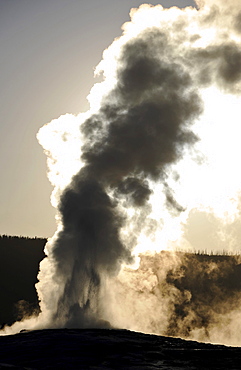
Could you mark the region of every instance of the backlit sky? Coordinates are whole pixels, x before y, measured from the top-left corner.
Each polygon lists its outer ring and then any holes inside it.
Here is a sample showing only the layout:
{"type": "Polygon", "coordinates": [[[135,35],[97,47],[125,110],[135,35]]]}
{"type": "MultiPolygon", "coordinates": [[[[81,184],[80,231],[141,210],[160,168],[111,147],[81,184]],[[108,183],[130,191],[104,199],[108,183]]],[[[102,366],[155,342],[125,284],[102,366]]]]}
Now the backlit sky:
{"type": "MultiPolygon", "coordinates": [[[[36,134],[41,126],[64,113],[78,113],[89,109],[86,97],[95,81],[93,77],[93,69],[99,62],[105,48],[109,46],[113,39],[121,34],[121,25],[129,19],[129,12],[132,7],[137,7],[144,2],[140,0],[0,0],[0,109],[0,169],[1,173],[0,192],[0,234],[49,237],[55,232],[54,210],[49,201],[52,188],[46,176],[46,159],[41,146],[37,143],[36,134]]],[[[174,5],[181,7],[195,4],[190,0],[168,0],[154,1],[150,4],[156,5],[160,3],[167,8],[174,5]]]]}

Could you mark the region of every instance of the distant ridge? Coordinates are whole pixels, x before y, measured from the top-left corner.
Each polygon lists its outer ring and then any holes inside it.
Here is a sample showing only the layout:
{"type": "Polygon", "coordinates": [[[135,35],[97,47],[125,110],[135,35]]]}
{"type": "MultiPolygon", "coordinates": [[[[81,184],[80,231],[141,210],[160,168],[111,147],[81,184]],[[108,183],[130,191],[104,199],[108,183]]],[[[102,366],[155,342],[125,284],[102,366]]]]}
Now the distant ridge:
{"type": "Polygon", "coordinates": [[[5,234],[1,234],[3,235],[0,235],[0,239],[16,239],[20,240],[18,239],[31,240],[37,240],[35,239],[42,240],[47,240],[46,238],[42,237],[34,236],[36,237],[22,236],[23,235],[18,236],[5,234]]]}

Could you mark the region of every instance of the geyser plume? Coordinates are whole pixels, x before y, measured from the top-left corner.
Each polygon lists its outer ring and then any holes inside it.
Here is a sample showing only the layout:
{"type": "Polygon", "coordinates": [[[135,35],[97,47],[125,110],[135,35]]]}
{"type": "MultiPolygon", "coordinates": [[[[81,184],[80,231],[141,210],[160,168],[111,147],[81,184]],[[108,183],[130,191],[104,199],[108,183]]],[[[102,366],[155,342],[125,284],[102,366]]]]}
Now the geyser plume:
{"type": "MultiPolygon", "coordinates": [[[[104,72],[106,76],[104,83],[97,85],[101,99],[98,110],[90,111],[89,117],[84,120],[80,127],[82,139],[81,148],[81,156],[82,166],[59,196],[58,206],[60,228],[47,247],[48,258],[42,263],[38,288],[43,312],[49,311],[50,321],[60,325],[98,325],[98,321],[106,316],[102,298],[105,280],[118,274],[122,263],[132,263],[131,252],[136,242],[138,231],[135,226],[135,236],[129,240],[121,236],[121,230],[125,228],[128,218],[123,209],[130,207],[137,210],[138,219],[151,212],[149,198],[152,191],[148,181],[164,181],[166,177],[166,168],[180,159],[184,145],[195,143],[196,137],[188,127],[201,112],[201,103],[187,68],[180,63],[162,30],[154,29],[142,31],[134,37],[123,36],[124,40],[115,41],[121,45],[113,56],[116,60],[116,67],[111,76],[113,82],[108,90],[101,91],[109,81],[108,70],[104,72]],[[44,272],[47,268],[51,273],[47,294],[42,288],[45,279],[44,272]]],[[[175,201],[169,194],[167,198],[172,207],[176,207],[175,201]]],[[[41,129],[39,136],[40,142],[44,145],[41,129]]],[[[102,63],[102,69],[108,58],[108,54],[102,63]]],[[[68,141],[67,134],[62,134],[64,140],[68,141]]],[[[46,128],[51,130],[51,124],[46,128]]]]}
{"type": "MultiPolygon", "coordinates": [[[[123,25],[123,33],[105,52],[95,72],[103,75],[103,82],[94,85],[89,96],[90,110],[84,114],[63,116],[44,126],[38,133],[38,139],[48,156],[49,178],[54,187],[52,202],[57,210],[57,231],[47,244],[45,249],[47,256],[40,265],[39,282],[37,286],[41,309],[38,325],[55,327],[70,326],[97,326],[110,324],[139,330],[163,333],[169,327],[156,324],[168,320],[169,298],[161,293],[148,295],[145,305],[128,303],[121,321],[114,313],[121,315],[121,298],[125,293],[129,274],[122,266],[134,263],[134,256],[149,249],[158,251],[174,247],[195,249],[200,235],[196,232],[197,216],[203,213],[208,221],[215,237],[212,242],[213,251],[224,245],[231,245],[230,249],[236,250],[240,231],[237,221],[240,212],[239,191],[241,177],[236,170],[241,153],[239,139],[241,131],[239,127],[241,66],[240,38],[241,32],[241,4],[234,0],[230,2],[206,0],[197,2],[199,9],[189,7],[184,9],[145,5],[131,11],[131,21],[123,25]],[[153,320],[155,327],[147,325],[141,313],[150,311],[155,307],[158,299],[162,308],[161,320],[153,320]],[[139,312],[139,321],[136,327],[136,316],[139,312]],[[194,225],[194,231],[190,230],[190,225],[194,225]],[[111,306],[116,302],[118,308],[111,306]]],[[[160,266],[159,279],[165,279],[170,268],[178,269],[180,258],[174,254],[170,259],[164,259],[168,266],[160,266]]],[[[136,280],[147,277],[138,267],[135,271],[136,280]]],[[[147,285],[154,288],[157,279],[148,268],[152,277],[147,285]]],[[[209,241],[204,231],[204,240],[209,241]]],[[[176,293],[173,287],[172,300],[176,293]]]]}

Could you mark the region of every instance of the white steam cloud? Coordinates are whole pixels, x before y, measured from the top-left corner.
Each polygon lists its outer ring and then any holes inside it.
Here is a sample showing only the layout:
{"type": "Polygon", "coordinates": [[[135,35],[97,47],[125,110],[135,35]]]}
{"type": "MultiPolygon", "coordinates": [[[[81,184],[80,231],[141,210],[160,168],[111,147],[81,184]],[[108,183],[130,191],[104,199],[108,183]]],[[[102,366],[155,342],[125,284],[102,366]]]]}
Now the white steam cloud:
{"type": "MultiPolygon", "coordinates": [[[[90,110],[77,116],[66,115],[45,125],[38,133],[38,139],[48,156],[49,178],[54,187],[52,203],[57,209],[57,231],[47,244],[45,250],[47,257],[41,262],[37,290],[40,299],[41,315],[29,327],[64,327],[119,326],[148,332],[176,334],[206,340],[200,324],[186,334],[180,329],[171,332],[171,315],[175,300],[190,301],[190,289],[180,297],[177,287],[167,282],[168,271],[177,271],[184,262],[178,254],[174,253],[154,261],[143,256],[139,267],[129,268],[139,253],[176,249],[218,251],[225,249],[234,252],[238,250],[241,231],[239,221],[241,205],[240,198],[241,173],[238,168],[241,155],[240,95],[241,91],[241,6],[239,1],[197,1],[198,9],[190,7],[183,9],[146,5],[130,10],[131,21],[123,25],[123,33],[104,53],[95,73],[103,75],[103,82],[95,84],[89,95],[90,110]],[[159,262],[159,273],[152,269],[159,262]]],[[[185,323],[190,327],[191,308],[185,323]]]]}

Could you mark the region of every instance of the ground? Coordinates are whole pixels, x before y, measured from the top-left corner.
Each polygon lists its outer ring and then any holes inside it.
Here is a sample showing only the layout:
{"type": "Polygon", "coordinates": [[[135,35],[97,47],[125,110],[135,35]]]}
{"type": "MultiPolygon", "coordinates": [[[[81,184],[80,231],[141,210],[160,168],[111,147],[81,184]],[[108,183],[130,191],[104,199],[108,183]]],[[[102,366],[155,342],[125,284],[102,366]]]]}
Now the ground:
{"type": "Polygon", "coordinates": [[[173,370],[200,369],[204,370],[217,369],[240,369],[241,357],[241,348],[200,343],[192,341],[187,341],[175,338],[144,334],[125,330],[87,329],[47,329],[49,330],[28,331],[13,335],[0,337],[0,369],[10,368],[17,369],[105,369],[136,369],[166,369],[173,370]]]}

